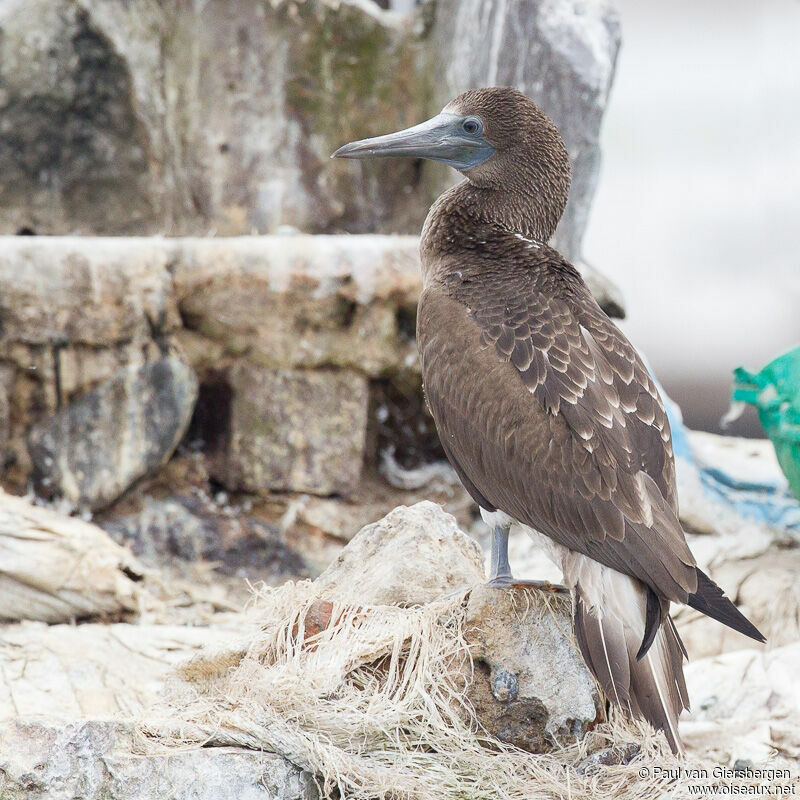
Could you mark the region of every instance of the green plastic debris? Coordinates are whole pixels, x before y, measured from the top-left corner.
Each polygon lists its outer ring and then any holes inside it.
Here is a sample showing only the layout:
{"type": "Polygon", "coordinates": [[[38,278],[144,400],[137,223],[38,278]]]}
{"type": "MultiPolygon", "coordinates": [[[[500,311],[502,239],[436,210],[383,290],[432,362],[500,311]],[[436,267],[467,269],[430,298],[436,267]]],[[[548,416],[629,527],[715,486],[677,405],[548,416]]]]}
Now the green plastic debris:
{"type": "Polygon", "coordinates": [[[752,373],[741,367],[734,370],[734,384],[731,401],[753,405],[758,411],[760,422],[773,444],[780,466],[787,478],[793,494],[800,500],[800,345],[779,356],[757,373],[752,373]]]}

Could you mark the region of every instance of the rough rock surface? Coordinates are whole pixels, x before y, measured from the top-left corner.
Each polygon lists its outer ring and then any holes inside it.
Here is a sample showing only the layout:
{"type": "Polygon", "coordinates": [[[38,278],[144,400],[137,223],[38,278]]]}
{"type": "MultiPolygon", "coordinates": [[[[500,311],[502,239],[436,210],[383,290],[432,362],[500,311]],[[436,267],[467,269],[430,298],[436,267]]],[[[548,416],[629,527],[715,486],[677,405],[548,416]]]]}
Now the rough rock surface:
{"type": "Polygon", "coordinates": [[[37,620],[52,623],[131,612],[139,608],[147,594],[138,584],[143,572],[142,567],[129,551],[116,544],[98,526],[33,505],[24,499],[8,495],[0,490],[0,620],[37,620]]]}
{"type": "Polygon", "coordinates": [[[63,724],[34,721],[13,721],[0,724],[0,794],[4,800],[102,800],[313,800],[320,796],[312,777],[278,755],[231,748],[212,748],[143,756],[132,753],[133,734],[129,725],[106,721],[85,721],[63,724]]]}
{"type": "Polygon", "coordinates": [[[353,371],[276,370],[240,363],[230,368],[221,379],[229,396],[227,429],[210,448],[211,474],[227,488],[259,492],[267,489],[307,492],[323,495],[347,493],[354,490],[358,482],[364,455],[368,394],[367,381],[353,371]]]}
{"type": "Polygon", "coordinates": [[[408,606],[427,603],[465,587],[471,587],[467,599],[466,635],[475,664],[469,694],[480,722],[496,737],[533,752],[542,752],[561,742],[580,740],[601,712],[598,692],[572,637],[570,598],[533,591],[523,592],[494,589],[484,585],[483,554],[475,541],[459,530],[454,519],[432,503],[424,501],[409,507],[398,507],[382,519],[362,529],[347,545],[338,558],[314,583],[320,597],[358,603],[408,606]]]}
{"type": "Polygon", "coordinates": [[[5,232],[128,234],[135,233],[265,233],[285,224],[310,232],[418,231],[432,197],[453,178],[443,169],[410,161],[361,165],[329,162],[328,155],[345,141],[414,124],[437,110],[455,93],[474,85],[513,83],[535,95],[563,128],[575,166],[573,199],[559,240],[576,253],[595,181],[598,156],[597,133],[613,71],[618,38],[616,19],[604,4],[562,0],[493,4],[486,0],[428,3],[410,15],[385,12],[368,0],[295,0],[160,4],[147,0],[11,0],[0,5],[4,44],[0,64],[4,80],[0,103],[0,228],[5,232]]]}
{"type": "Polygon", "coordinates": [[[175,295],[186,330],[191,332],[183,341],[199,365],[213,357],[245,357],[264,366],[296,368],[337,367],[356,369],[371,377],[397,372],[406,362],[415,363],[414,323],[420,287],[418,244],[416,237],[358,236],[285,236],[226,239],[185,239],[172,245],[175,295]]]}
{"type": "Polygon", "coordinates": [[[568,595],[550,595],[536,590],[512,591],[497,589],[481,584],[473,588],[468,598],[466,635],[475,663],[474,680],[470,688],[470,696],[480,722],[500,739],[532,752],[541,752],[554,746],[581,739],[601,714],[602,703],[593,678],[588,671],[572,635],[571,618],[571,602],[568,595]]]}
{"type": "MultiPolygon", "coordinates": [[[[109,386],[125,387],[138,369],[145,373],[168,352],[178,353],[199,377],[198,401],[187,441],[212,457],[214,478],[233,488],[255,491],[353,492],[363,460],[370,475],[379,473],[394,486],[428,486],[431,476],[413,470],[443,457],[422,396],[414,336],[420,280],[416,237],[284,235],[227,239],[127,239],[7,237],[0,244],[0,455],[3,486],[24,493],[35,470],[28,442],[35,442],[40,477],[56,481],[40,488],[97,508],[115,498],[137,474],[121,471],[105,486],[106,477],[86,471],[67,486],[62,476],[51,476],[52,436],[39,448],[43,430],[68,435],[77,410],[86,409],[95,397],[100,404],[85,421],[94,429],[123,415],[109,386]],[[245,412],[260,423],[272,418],[276,434],[249,443],[240,439],[245,412]],[[299,420],[314,419],[313,426],[275,418],[273,409],[280,404],[297,408],[299,420]],[[232,378],[256,390],[236,398],[232,378]],[[329,415],[341,405],[348,417],[341,426],[329,415]],[[331,443],[342,431],[344,445],[331,443]],[[281,397],[267,390],[277,384],[281,397]],[[290,439],[294,444],[274,457],[290,439]],[[316,426],[325,436],[310,436],[316,426]]],[[[77,458],[90,439],[60,440],[60,451],[77,458]]],[[[111,462],[112,454],[98,448],[91,455],[95,469],[111,462]]],[[[116,433],[102,440],[114,443],[113,453],[134,444],[116,433]]],[[[379,506],[375,517],[405,500],[396,498],[379,506]]],[[[345,539],[365,520],[347,529],[345,539]]],[[[64,462],[67,473],[77,467],[64,462]]]]}
{"type": "Polygon", "coordinates": [[[161,356],[161,346],[180,326],[180,317],[168,269],[169,253],[162,243],[151,239],[99,239],[6,237],[0,249],[0,316],[4,322],[0,331],[0,379],[8,401],[8,439],[1,458],[17,487],[25,486],[32,470],[25,440],[31,427],[101,382],[114,376],[122,367],[142,365],[161,356]]]}
{"type": "Polygon", "coordinates": [[[197,379],[190,367],[174,357],[166,357],[139,367],[128,367],[34,427],[29,435],[29,448],[40,490],[45,493],[61,496],[80,507],[100,508],[115,500],[136,480],[165,463],[172,454],[188,428],[197,396],[197,379]]]}
{"type": "Polygon", "coordinates": [[[223,4],[154,3],[149,0],[35,0],[1,4],[0,22],[5,42],[0,67],[4,76],[0,156],[4,231],[69,232],[113,234],[216,231],[226,234],[270,231],[284,223],[308,230],[344,226],[358,230],[388,221],[401,225],[426,191],[412,164],[365,175],[327,163],[341,137],[356,136],[377,119],[397,128],[411,123],[428,100],[428,82],[419,64],[422,52],[412,21],[385,14],[370,3],[239,0],[223,4]],[[399,188],[410,185],[413,198],[399,188]]]}
{"type": "Polygon", "coordinates": [[[129,545],[135,554],[151,565],[167,564],[175,557],[191,562],[198,561],[215,562],[222,573],[239,573],[243,571],[250,577],[257,573],[260,579],[273,584],[307,575],[307,568],[302,558],[287,546],[279,529],[237,508],[221,508],[200,492],[189,496],[178,496],[156,499],[146,495],[143,500],[142,508],[133,513],[112,517],[100,524],[118,543],[129,545]]]}
{"type": "Polygon", "coordinates": [[[239,616],[218,614],[213,617],[213,625],[152,624],[147,622],[106,624],[94,623],[46,625],[38,621],[0,627],[0,720],[44,718],[58,720],[133,718],[156,702],[171,669],[180,662],[195,655],[205,647],[229,646],[238,641],[246,628],[239,616]]]}
{"type": "Polygon", "coordinates": [[[168,268],[169,252],[164,242],[156,239],[99,238],[95,239],[7,237],[0,248],[0,311],[3,321],[0,355],[13,360],[15,352],[23,345],[33,346],[79,344],[87,347],[104,348],[173,331],[181,324],[168,268]]]}
{"type": "Polygon", "coordinates": [[[378,521],[366,526],[354,536],[338,557],[314,583],[322,598],[380,605],[412,605],[428,603],[450,592],[481,582],[484,578],[482,552],[476,542],[458,529],[455,519],[433,503],[424,501],[409,507],[400,506],[378,521]]]}
{"type": "Polygon", "coordinates": [[[113,624],[51,625],[28,623],[0,627],[0,796],[5,800],[185,800],[309,800],[318,796],[311,777],[278,755],[227,748],[138,754],[132,733],[133,721],[156,702],[173,666],[207,648],[233,646],[247,629],[239,615],[215,615],[207,626],[160,624],[113,624]]]}

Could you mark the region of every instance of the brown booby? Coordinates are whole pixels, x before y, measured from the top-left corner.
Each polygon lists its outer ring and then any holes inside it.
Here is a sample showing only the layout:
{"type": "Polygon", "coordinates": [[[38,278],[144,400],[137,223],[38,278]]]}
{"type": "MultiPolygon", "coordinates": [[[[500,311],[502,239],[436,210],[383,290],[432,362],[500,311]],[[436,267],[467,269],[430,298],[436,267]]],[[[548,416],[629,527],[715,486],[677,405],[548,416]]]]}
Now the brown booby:
{"type": "Polygon", "coordinates": [[[556,126],[527,97],[511,87],[466,91],[434,118],[403,131],[347,144],[332,155],[342,158],[405,156],[443,161],[461,172],[466,178],[440,196],[429,211],[421,236],[423,291],[419,301],[417,335],[425,394],[447,457],[493,531],[491,584],[515,586],[507,556],[509,527],[516,522],[541,542],[561,570],[573,597],[575,633],[584,658],[609,699],[633,717],[642,717],[664,732],[674,752],[682,749],[676,720],[689,703],[683,673],[684,647],[669,613],[671,602],[686,604],[752,638],[765,639],[696,564],[679,521],[674,461],[668,419],[656,386],[636,349],[598,306],[576,269],[547,244],[564,210],[571,180],[568,153],[556,126]]]}

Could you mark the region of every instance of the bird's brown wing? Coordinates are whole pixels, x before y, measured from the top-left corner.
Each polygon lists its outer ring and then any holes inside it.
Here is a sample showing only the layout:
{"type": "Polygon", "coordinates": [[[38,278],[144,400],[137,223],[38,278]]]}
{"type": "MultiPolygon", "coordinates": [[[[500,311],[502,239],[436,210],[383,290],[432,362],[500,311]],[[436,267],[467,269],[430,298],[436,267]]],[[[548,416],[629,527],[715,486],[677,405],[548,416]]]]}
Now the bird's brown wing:
{"type": "Polygon", "coordinates": [[[667,599],[684,602],[697,586],[696,569],[677,516],[670,434],[665,411],[652,380],[633,347],[597,306],[577,273],[548,248],[529,256],[539,260],[532,266],[523,262],[493,280],[483,264],[470,264],[426,288],[420,301],[418,335],[426,396],[448,456],[482,499],[569,548],[641,580],[667,599]]]}

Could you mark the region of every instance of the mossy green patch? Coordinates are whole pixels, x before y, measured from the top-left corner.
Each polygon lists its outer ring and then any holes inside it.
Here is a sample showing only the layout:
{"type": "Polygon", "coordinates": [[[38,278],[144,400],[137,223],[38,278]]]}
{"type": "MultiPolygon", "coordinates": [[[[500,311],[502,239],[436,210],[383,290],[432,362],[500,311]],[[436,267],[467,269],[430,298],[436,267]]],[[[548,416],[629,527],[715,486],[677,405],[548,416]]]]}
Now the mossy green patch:
{"type": "Polygon", "coordinates": [[[353,231],[381,229],[405,233],[418,230],[435,192],[419,162],[408,160],[362,164],[329,162],[328,155],[345,142],[407,127],[423,120],[432,109],[433,83],[424,46],[424,26],[413,16],[404,22],[388,22],[346,2],[334,3],[327,0],[288,1],[276,6],[266,4],[288,47],[285,84],[287,115],[300,123],[303,133],[304,178],[313,197],[323,188],[342,203],[338,223],[316,231],[343,229],[353,231]],[[420,202],[408,202],[409,192],[418,197],[420,202]]]}

